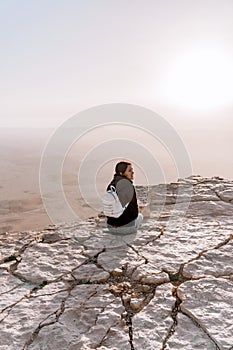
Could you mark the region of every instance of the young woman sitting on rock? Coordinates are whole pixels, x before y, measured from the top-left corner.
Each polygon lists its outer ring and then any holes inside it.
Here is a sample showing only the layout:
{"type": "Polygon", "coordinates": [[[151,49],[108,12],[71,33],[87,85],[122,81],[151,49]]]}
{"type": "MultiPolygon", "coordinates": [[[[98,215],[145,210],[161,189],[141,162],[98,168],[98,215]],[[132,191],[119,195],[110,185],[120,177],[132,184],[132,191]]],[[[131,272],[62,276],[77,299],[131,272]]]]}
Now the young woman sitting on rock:
{"type": "Polygon", "coordinates": [[[122,214],[118,218],[112,217],[107,217],[107,225],[109,232],[113,233],[126,234],[135,233],[139,227],[143,219],[143,214],[139,213],[136,192],[133,183],[134,175],[134,171],[131,163],[124,161],[120,161],[122,162],[117,163],[115,169],[115,173],[113,179],[109,185],[108,184],[107,190],[114,186],[120,201],[123,207],[127,205],[122,214]]]}

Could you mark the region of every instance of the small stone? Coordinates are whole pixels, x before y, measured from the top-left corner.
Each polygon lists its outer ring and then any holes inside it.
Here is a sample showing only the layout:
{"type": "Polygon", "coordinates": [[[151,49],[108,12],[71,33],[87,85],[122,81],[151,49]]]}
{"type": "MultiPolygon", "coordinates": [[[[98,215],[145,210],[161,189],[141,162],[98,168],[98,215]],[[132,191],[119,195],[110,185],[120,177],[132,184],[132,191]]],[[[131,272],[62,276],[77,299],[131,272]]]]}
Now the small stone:
{"type": "Polygon", "coordinates": [[[108,272],[104,271],[101,272],[97,275],[92,277],[90,280],[90,282],[95,282],[102,283],[107,281],[110,276],[110,274],[108,272]]]}
{"type": "Polygon", "coordinates": [[[123,294],[122,297],[122,301],[125,303],[129,302],[131,299],[131,295],[129,294],[123,294]]]}
{"type": "Polygon", "coordinates": [[[142,307],[142,301],[138,300],[139,299],[132,298],[130,301],[130,307],[135,311],[139,311],[142,307]]]}
{"type": "Polygon", "coordinates": [[[112,275],[118,277],[122,275],[123,273],[122,269],[118,268],[117,268],[112,271],[112,275]]]}
{"type": "Polygon", "coordinates": [[[143,292],[149,292],[151,289],[151,287],[147,285],[142,285],[141,288],[143,292]]]}
{"type": "Polygon", "coordinates": [[[162,284],[169,281],[169,279],[167,275],[165,274],[161,276],[161,275],[146,276],[141,279],[141,282],[144,283],[157,285],[162,284]]]}

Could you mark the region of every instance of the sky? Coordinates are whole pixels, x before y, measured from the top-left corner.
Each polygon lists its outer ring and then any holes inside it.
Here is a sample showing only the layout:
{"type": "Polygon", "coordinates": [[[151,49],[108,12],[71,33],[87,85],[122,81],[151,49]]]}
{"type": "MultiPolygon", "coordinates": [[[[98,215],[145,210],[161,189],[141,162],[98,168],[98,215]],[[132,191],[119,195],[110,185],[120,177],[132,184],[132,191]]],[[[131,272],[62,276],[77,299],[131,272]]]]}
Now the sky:
{"type": "Polygon", "coordinates": [[[0,39],[1,45],[0,68],[1,72],[0,89],[2,106],[1,111],[0,127],[29,128],[51,127],[55,129],[76,113],[95,106],[111,103],[130,103],[149,108],[165,118],[179,133],[188,149],[195,164],[199,161],[207,168],[206,161],[214,164],[206,174],[218,172],[217,166],[224,168],[223,175],[230,177],[233,169],[231,161],[233,118],[233,0],[82,0],[70,1],[52,0],[31,1],[1,0],[0,5],[0,39]]]}

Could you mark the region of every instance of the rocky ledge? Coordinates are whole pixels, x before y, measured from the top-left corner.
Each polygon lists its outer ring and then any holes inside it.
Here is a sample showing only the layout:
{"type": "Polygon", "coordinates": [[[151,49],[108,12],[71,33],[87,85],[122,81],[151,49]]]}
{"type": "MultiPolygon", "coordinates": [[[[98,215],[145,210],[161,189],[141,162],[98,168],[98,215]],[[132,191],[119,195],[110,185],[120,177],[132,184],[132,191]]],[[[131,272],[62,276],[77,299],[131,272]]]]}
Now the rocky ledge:
{"type": "MultiPolygon", "coordinates": [[[[189,350],[233,350],[233,261],[232,257],[233,243],[232,237],[233,211],[233,182],[216,177],[209,179],[196,176],[167,185],[160,185],[149,188],[150,206],[150,214],[137,234],[125,236],[114,236],[104,231],[104,219],[101,215],[83,222],[48,227],[40,232],[21,232],[13,234],[1,234],[0,276],[1,280],[0,349],[25,350],[89,350],[93,349],[140,350],[184,349],[189,350]]],[[[145,188],[137,188],[142,201],[148,194],[145,188]]]]}

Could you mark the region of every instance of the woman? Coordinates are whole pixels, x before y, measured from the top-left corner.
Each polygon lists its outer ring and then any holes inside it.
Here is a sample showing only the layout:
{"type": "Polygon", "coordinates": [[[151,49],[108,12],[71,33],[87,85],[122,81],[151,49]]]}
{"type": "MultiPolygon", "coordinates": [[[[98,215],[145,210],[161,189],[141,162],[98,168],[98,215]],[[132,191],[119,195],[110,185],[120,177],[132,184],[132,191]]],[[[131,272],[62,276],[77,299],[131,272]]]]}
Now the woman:
{"type": "Polygon", "coordinates": [[[107,224],[108,230],[112,233],[135,233],[139,227],[143,219],[142,213],[139,213],[138,208],[136,193],[135,189],[133,185],[134,173],[131,163],[124,161],[122,161],[116,164],[114,177],[110,184],[108,185],[107,190],[109,190],[110,186],[114,186],[120,201],[123,207],[127,204],[126,208],[120,217],[116,218],[112,217],[107,217],[107,224]]]}

